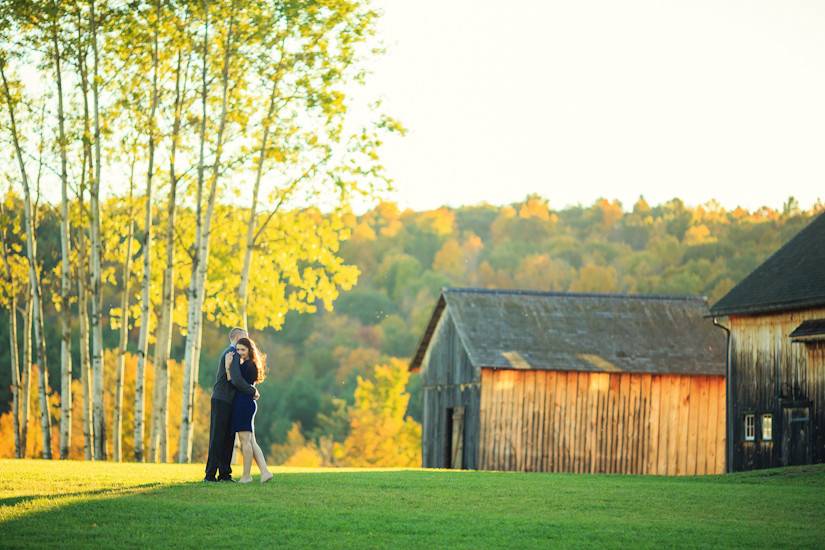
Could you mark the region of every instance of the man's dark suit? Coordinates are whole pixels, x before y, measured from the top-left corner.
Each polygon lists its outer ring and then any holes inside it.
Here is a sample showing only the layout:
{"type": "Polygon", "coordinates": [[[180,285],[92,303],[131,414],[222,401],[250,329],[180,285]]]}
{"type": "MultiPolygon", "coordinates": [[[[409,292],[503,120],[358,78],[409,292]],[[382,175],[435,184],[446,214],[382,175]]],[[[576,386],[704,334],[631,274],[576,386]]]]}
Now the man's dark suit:
{"type": "Polygon", "coordinates": [[[220,473],[217,479],[231,479],[231,461],[234,442],[234,435],[231,431],[231,422],[232,402],[237,390],[254,396],[257,390],[246,382],[241,374],[239,355],[235,353],[230,368],[231,380],[227,380],[225,368],[225,354],[236,351],[234,345],[225,349],[220,357],[216,375],[216,381],[212,391],[211,406],[210,433],[208,454],[205,480],[214,480],[216,473],[220,473]]]}

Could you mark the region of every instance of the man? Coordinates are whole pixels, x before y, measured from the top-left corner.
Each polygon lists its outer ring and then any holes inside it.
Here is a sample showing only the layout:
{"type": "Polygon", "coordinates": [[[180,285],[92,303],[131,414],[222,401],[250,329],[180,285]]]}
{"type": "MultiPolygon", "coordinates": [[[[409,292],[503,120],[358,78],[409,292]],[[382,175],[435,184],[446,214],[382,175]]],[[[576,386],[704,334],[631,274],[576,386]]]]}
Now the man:
{"type": "Polygon", "coordinates": [[[232,404],[236,391],[247,393],[257,400],[259,396],[258,390],[246,382],[241,374],[239,356],[235,351],[235,345],[240,338],[248,337],[247,332],[240,328],[233,328],[229,334],[230,346],[224,350],[220,357],[216,374],[216,381],[212,391],[211,404],[210,433],[205,482],[228,481],[234,481],[231,476],[231,461],[234,443],[234,435],[231,431],[231,422],[232,404]],[[226,379],[225,358],[228,353],[234,353],[230,369],[230,380],[226,379]]]}

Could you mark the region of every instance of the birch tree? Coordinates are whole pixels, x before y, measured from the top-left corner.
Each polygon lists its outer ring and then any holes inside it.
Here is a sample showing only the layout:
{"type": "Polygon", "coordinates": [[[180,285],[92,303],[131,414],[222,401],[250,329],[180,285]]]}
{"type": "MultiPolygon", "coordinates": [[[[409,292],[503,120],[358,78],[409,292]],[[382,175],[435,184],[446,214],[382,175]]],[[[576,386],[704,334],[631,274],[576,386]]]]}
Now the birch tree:
{"type": "Polygon", "coordinates": [[[90,181],[90,258],[91,268],[90,289],[91,293],[90,310],[92,353],[93,391],[93,435],[95,455],[98,459],[106,459],[106,427],[104,405],[104,385],[102,315],[102,267],[101,263],[102,249],[100,210],[100,183],[102,167],[100,109],[100,85],[101,79],[98,37],[98,25],[95,0],[91,0],[89,4],[88,23],[89,40],[92,54],[92,69],[90,81],[92,94],[93,148],[93,176],[90,181]]]}
{"type": "MultiPolygon", "coordinates": [[[[11,238],[16,225],[9,212],[9,206],[13,206],[11,192],[0,201],[0,238],[2,242],[2,257],[5,270],[2,298],[9,314],[9,339],[12,403],[11,411],[13,423],[14,453],[17,458],[23,458],[25,454],[25,447],[21,432],[20,417],[21,388],[17,322],[18,315],[17,306],[18,280],[20,270],[24,267],[21,262],[15,260],[20,257],[12,253],[14,245],[11,238]]],[[[24,403],[28,404],[28,399],[24,399],[24,403]]]]}
{"type": "Polygon", "coordinates": [[[91,114],[89,104],[89,89],[88,56],[89,42],[86,30],[86,17],[78,4],[75,11],[76,23],[76,67],[78,74],[78,84],[82,106],[81,125],[81,156],[80,181],[78,189],[78,220],[77,226],[78,258],[76,273],[78,292],[78,314],[80,339],[81,383],[83,391],[83,411],[84,455],[87,460],[94,460],[102,457],[96,453],[95,423],[93,401],[97,393],[94,389],[95,379],[92,362],[91,341],[90,301],[95,299],[90,295],[91,277],[91,257],[89,247],[91,233],[90,213],[86,197],[87,192],[94,179],[94,160],[92,146],[91,114]]]}
{"type": "Polygon", "coordinates": [[[116,375],[115,399],[112,430],[113,434],[113,461],[122,461],[122,442],[123,408],[125,363],[127,350],[129,325],[129,310],[130,302],[129,298],[131,273],[132,247],[134,228],[133,196],[135,159],[133,158],[130,164],[130,174],[129,191],[127,201],[127,225],[125,251],[123,263],[121,297],[119,312],[119,319],[120,327],[116,375]]]}
{"type": "Polygon", "coordinates": [[[15,101],[6,73],[7,60],[4,54],[0,53],[0,79],[2,80],[4,100],[9,120],[9,131],[20,173],[20,179],[24,193],[24,212],[26,239],[26,254],[29,265],[29,285],[31,289],[34,335],[38,364],[40,371],[40,411],[43,442],[42,458],[51,459],[51,416],[49,412],[47,395],[48,379],[42,317],[43,313],[41,289],[38,271],[35,234],[35,210],[32,199],[32,194],[15,114],[15,101]]]}
{"type": "Polygon", "coordinates": [[[63,76],[62,68],[63,56],[61,45],[62,40],[60,28],[61,11],[58,2],[51,2],[49,9],[49,24],[52,58],[57,99],[58,147],[60,159],[60,174],[61,196],[60,210],[61,218],[60,230],[61,250],[61,274],[59,307],[60,313],[61,341],[61,406],[59,450],[61,459],[68,459],[71,437],[72,395],[71,391],[72,373],[71,341],[70,280],[70,238],[68,184],[68,144],[65,126],[63,76]]]}
{"type": "Polygon", "coordinates": [[[78,259],[75,272],[76,276],[78,296],[78,313],[80,352],[81,383],[83,396],[82,417],[84,444],[84,456],[86,460],[94,460],[96,456],[94,450],[94,433],[92,403],[93,392],[92,387],[93,380],[90,351],[90,341],[88,271],[89,262],[86,208],[85,196],[86,192],[86,167],[91,165],[84,146],[81,179],[78,192],[78,208],[77,239],[78,259]]]}
{"type": "MultiPolygon", "coordinates": [[[[357,129],[352,136],[342,132],[348,110],[343,88],[358,82],[365,38],[371,36],[376,13],[364,2],[338,2],[324,9],[307,8],[294,13],[278,4],[269,5],[264,16],[266,23],[259,28],[261,46],[256,60],[256,70],[261,86],[268,90],[267,108],[259,119],[258,141],[250,207],[243,245],[243,257],[237,303],[240,323],[246,329],[249,325],[250,272],[254,255],[274,216],[301,191],[306,195],[317,191],[319,174],[325,194],[336,196],[338,207],[346,209],[352,193],[373,194],[390,182],[378,163],[376,129],[357,129]],[[262,184],[266,175],[271,180],[263,193],[270,200],[262,202],[262,184]],[[263,216],[258,217],[260,206],[266,207],[263,216]]],[[[379,131],[405,131],[399,124],[386,117],[378,121],[379,131]]],[[[255,328],[267,326],[268,322],[260,318],[255,328]]]]}
{"type": "Polygon", "coordinates": [[[134,438],[135,460],[139,462],[144,461],[144,429],[145,405],[144,390],[146,361],[148,356],[150,321],[151,252],[153,228],[152,217],[152,198],[156,137],[156,112],[158,103],[159,39],[162,12],[160,0],[155,1],[154,16],[149,16],[152,28],[151,81],[150,104],[147,124],[148,150],[145,205],[145,219],[142,245],[143,267],[143,280],[141,298],[141,320],[138,350],[138,361],[135,392],[135,421],[134,438]]]}
{"type": "Polygon", "coordinates": [[[193,409],[194,405],[194,386],[197,379],[202,329],[204,292],[206,281],[212,218],[216,201],[218,180],[222,169],[221,162],[226,127],[230,80],[230,66],[232,62],[236,19],[236,1],[230,3],[222,54],[221,85],[221,104],[212,167],[204,210],[203,198],[206,165],[205,158],[208,95],[210,6],[205,0],[202,5],[204,22],[203,40],[201,47],[201,122],[199,140],[199,155],[196,198],[196,234],[192,273],[188,296],[188,318],[184,360],[184,390],[178,462],[189,462],[191,458],[193,409]]]}
{"type": "Polygon", "coordinates": [[[154,361],[155,377],[153,397],[152,424],[149,449],[150,460],[164,462],[168,461],[168,398],[169,382],[168,363],[170,356],[172,337],[173,311],[175,295],[175,239],[177,212],[178,188],[180,177],[177,170],[177,152],[181,137],[184,112],[189,102],[187,90],[189,71],[192,54],[188,33],[189,13],[187,9],[173,27],[178,31],[173,34],[171,41],[177,46],[175,55],[174,86],[172,109],[173,117],[171,133],[169,137],[169,187],[166,212],[166,228],[164,236],[165,254],[159,322],[156,336],[154,361]]]}
{"type": "Polygon", "coordinates": [[[27,285],[25,290],[25,304],[22,310],[23,323],[23,359],[22,382],[22,396],[20,406],[20,439],[22,452],[24,458],[26,454],[28,439],[28,430],[30,406],[32,362],[32,307],[31,290],[30,285],[27,285]]]}

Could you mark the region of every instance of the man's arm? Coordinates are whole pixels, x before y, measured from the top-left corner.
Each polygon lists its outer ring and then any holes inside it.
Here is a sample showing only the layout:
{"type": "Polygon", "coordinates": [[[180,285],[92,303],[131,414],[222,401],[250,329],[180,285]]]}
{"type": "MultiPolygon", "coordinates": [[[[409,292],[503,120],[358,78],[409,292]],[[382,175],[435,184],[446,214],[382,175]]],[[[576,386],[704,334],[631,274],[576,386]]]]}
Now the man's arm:
{"type": "Polygon", "coordinates": [[[230,383],[234,385],[236,389],[245,393],[251,396],[255,396],[257,392],[256,388],[248,383],[246,381],[243,377],[240,370],[240,359],[238,353],[234,353],[230,369],[230,375],[229,379],[230,383]]]}

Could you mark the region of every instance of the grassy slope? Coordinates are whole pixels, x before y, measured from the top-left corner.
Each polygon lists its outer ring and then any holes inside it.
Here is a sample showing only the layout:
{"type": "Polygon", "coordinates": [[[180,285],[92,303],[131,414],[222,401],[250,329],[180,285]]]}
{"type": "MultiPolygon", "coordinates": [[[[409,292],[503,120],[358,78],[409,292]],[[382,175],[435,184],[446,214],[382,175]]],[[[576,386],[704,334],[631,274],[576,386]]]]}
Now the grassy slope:
{"type": "Polygon", "coordinates": [[[204,484],[197,482],[203,468],[198,465],[158,465],[0,460],[0,547],[38,546],[87,547],[92,545],[201,547],[207,545],[378,547],[545,547],[552,543],[574,546],[741,546],[822,547],[825,542],[825,466],[748,473],[722,477],[674,478],[417,470],[395,471],[278,469],[276,478],[268,485],[204,484]]]}

